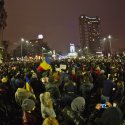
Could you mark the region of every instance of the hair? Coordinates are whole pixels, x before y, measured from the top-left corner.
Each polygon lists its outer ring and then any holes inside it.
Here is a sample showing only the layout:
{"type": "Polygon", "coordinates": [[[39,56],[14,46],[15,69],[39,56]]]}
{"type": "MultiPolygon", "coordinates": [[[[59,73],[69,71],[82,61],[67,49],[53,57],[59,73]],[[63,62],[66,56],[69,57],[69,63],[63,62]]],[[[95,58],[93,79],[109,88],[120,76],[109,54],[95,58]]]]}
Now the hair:
{"type": "Polygon", "coordinates": [[[55,118],[50,117],[46,118],[43,122],[42,125],[59,125],[59,123],[55,118]]]}

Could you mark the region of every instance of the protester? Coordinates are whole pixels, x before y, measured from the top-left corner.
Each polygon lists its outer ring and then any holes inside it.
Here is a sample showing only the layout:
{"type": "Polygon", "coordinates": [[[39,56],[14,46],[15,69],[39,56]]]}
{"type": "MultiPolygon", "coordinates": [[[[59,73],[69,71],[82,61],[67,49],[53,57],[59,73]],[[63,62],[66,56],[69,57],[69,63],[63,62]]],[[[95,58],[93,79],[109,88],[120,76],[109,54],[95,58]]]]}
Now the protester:
{"type": "Polygon", "coordinates": [[[53,108],[53,104],[50,93],[48,92],[44,92],[46,93],[40,94],[41,110],[41,113],[43,118],[50,117],[51,117],[55,118],[56,116],[55,112],[53,108]]]}
{"type": "Polygon", "coordinates": [[[59,125],[59,123],[56,119],[51,117],[46,117],[48,118],[44,118],[46,119],[44,120],[42,125],[59,125]]]}
{"type": "Polygon", "coordinates": [[[93,57],[89,57],[84,59],[73,59],[53,60],[48,64],[44,65],[39,62],[24,62],[20,62],[6,63],[0,64],[0,125],[10,125],[14,124],[21,125],[47,125],[51,124],[70,125],[120,125],[124,124],[125,114],[125,74],[125,58],[121,57],[117,58],[113,57],[111,58],[93,57]],[[41,66],[47,66],[46,68],[42,67],[40,71],[37,71],[39,64],[42,64],[41,66]],[[28,85],[31,89],[27,89],[28,85]],[[63,64],[63,68],[61,68],[63,64]]]}

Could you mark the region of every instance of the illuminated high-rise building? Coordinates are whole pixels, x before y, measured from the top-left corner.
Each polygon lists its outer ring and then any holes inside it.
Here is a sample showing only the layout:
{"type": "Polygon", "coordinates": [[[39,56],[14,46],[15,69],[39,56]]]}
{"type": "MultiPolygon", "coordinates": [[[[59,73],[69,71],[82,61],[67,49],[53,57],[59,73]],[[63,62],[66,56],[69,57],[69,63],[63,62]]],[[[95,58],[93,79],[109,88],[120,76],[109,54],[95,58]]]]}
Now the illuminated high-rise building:
{"type": "Polygon", "coordinates": [[[87,51],[85,52],[89,52],[93,54],[94,54],[98,51],[100,51],[100,47],[101,35],[101,21],[99,17],[90,17],[83,15],[82,14],[79,18],[80,26],[80,40],[81,48],[83,51],[83,52],[87,51]]]}

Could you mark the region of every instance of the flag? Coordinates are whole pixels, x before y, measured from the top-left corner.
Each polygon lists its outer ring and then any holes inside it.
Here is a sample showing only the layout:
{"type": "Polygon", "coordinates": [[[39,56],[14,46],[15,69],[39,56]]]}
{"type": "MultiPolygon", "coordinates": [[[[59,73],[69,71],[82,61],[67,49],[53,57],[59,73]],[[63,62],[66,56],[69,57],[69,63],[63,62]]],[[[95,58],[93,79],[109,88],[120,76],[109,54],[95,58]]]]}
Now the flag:
{"type": "Polygon", "coordinates": [[[50,64],[51,63],[50,59],[46,57],[44,61],[38,66],[37,70],[39,71],[48,70],[52,71],[52,68],[50,64]]]}
{"type": "Polygon", "coordinates": [[[26,83],[25,87],[27,91],[33,92],[33,90],[31,86],[30,85],[28,75],[26,75],[26,83]]]}

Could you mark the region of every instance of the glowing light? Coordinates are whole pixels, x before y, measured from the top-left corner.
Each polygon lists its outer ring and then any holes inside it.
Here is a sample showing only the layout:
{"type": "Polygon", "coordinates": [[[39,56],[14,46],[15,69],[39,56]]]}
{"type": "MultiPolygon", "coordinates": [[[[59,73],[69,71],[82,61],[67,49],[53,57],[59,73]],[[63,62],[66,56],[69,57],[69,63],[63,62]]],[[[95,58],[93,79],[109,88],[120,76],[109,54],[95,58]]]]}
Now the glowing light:
{"type": "Polygon", "coordinates": [[[38,37],[38,39],[43,39],[43,35],[41,34],[39,34],[38,37]]]}
{"type": "Polygon", "coordinates": [[[111,39],[111,35],[109,35],[108,38],[111,39]]]}
{"type": "Polygon", "coordinates": [[[102,39],[105,41],[106,41],[106,38],[102,39]]]}
{"type": "Polygon", "coordinates": [[[24,42],[24,38],[21,38],[21,41],[24,42]]]}
{"type": "Polygon", "coordinates": [[[26,43],[29,43],[28,39],[27,41],[26,39],[26,43]]]}

